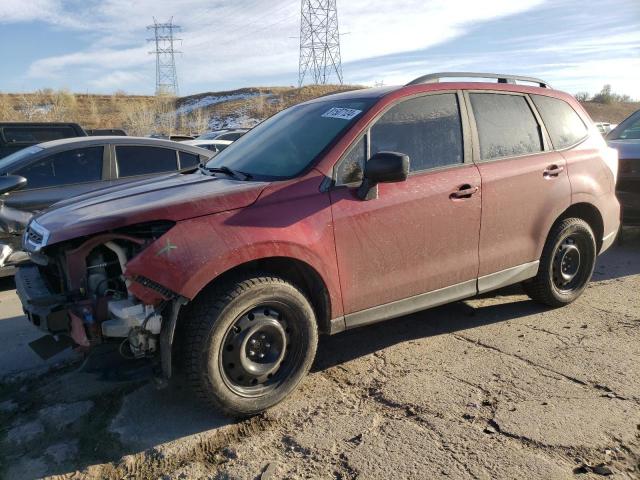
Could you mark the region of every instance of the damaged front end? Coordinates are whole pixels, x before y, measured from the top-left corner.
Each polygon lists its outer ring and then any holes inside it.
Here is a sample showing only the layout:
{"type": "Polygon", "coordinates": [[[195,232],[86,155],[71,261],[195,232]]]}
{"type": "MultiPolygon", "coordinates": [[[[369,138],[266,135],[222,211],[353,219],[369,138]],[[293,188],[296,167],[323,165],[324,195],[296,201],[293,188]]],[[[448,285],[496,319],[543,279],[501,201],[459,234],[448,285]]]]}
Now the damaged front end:
{"type": "Polygon", "coordinates": [[[17,292],[29,321],[48,334],[40,343],[32,346],[42,357],[51,356],[70,345],[87,354],[98,345],[109,343],[126,359],[152,358],[161,360],[162,370],[166,377],[171,376],[171,347],[178,311],[185,300],[175,293],[147,279],[139,277],[130,278],[126,276],[127,263],[172,228],[175,222],[160,221],[136,225],[104,233],[47,246],[48,231],[32,220],[22,240],[24,249],[30,252],[31,263],[19,268],[15,277],[17,292]],[[138,296],[133,295],[132,290],[139,291],[138,296]]]}

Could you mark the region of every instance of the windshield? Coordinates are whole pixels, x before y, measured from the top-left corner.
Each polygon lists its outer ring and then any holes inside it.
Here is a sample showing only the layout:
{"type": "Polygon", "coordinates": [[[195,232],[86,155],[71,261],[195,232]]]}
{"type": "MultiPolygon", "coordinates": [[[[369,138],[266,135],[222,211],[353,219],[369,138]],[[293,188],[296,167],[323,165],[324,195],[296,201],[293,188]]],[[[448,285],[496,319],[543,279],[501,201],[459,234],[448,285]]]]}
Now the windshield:
{"type": "Polygon", "coordinates": [[[640,139],[640,111],[638,111],[625,120],[617,127],[608,134],[607,138],[610,140],[621,140],[640,139]]]}
{"type": "Polygon", "coordinates": [[[197,137],[196,138],[196,139],[203,140],[213,140],[217,138],[219,136],[225,132],[223,131],[224,132],[216,131],[215,132],[211,132],[205,133],[197,137]]]}
{"type": "Polygon", "coordinates": [[[8,168],[33,154],[34,154],[43,150],[43,148],[36,146],[32,146],[20,150],[4,158],[0,159],[0,170],[4,172],[8,168]]]}
{"type": "Polygon", "coordinates": [[[207,167],[211,168],[224,166],[260,179],[277,180],[295,177],[301,173],[326,149],[336,141],[352,124],[356,122],[375,100],[369,99],[347,100],[330,100],[298,105],[283,111],[258,125],[208,162],[207,167]]]}

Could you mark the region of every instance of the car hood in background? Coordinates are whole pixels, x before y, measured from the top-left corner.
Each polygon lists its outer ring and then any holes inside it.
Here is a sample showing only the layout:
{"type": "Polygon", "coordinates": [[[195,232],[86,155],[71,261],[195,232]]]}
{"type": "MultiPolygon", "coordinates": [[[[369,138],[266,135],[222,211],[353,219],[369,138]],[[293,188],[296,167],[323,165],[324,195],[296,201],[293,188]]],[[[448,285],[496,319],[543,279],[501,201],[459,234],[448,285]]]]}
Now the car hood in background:
{"type": "Polygon", "coordinates": [[[640,139],[632,139],[626,140],[620,139],[618,140],[608,140],[607,142],[610,147],[618,150],[618,155],[620,159],[640,159],[640,139]]]}
{"type": "Polygon", "coordinates": [[[36,217],[38,224],[49,232],[48,245],[71,239],[140,223],[163,220],[178,221],[186,219],[245,207],[255,202],[267,184],[263,182],[243,182],[224,177],[215,177],[197,173],[186,175],[178,174],[133,182],[119,186],[106,188],[66,200],[56,204],[36,217]]]}

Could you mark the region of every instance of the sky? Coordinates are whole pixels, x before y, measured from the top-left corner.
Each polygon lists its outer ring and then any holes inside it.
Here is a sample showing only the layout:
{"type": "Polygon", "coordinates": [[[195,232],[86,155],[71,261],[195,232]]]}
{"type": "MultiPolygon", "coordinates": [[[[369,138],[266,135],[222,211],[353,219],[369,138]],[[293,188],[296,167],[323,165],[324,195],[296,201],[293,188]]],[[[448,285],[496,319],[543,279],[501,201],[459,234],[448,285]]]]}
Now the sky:
{"type": "MultiPolygon", "coordinates": [[[[77,93],[112,93],[120,90],[132,94],[153,94],[155,89],[155,58],[147,41],[151,34],[145,27],[153,22],[170,20],[181,26],[177,67],[180,95],[256,86],[297,85],[299,52],[300,0],[0,0],[0,43],[3,55],[0,64],[0,92],[27,92],[42,88],[65,88],[77,93]]],[[[614,92],[640,99],[640,0],[384,0],[337,0],[339,15],[344,81],[350,84],[403,84],[426,73],[446,71],[471,71],[509,73],[540,77],[556,88],[571,92],[597,92],[608,83],[614,92]]]]}

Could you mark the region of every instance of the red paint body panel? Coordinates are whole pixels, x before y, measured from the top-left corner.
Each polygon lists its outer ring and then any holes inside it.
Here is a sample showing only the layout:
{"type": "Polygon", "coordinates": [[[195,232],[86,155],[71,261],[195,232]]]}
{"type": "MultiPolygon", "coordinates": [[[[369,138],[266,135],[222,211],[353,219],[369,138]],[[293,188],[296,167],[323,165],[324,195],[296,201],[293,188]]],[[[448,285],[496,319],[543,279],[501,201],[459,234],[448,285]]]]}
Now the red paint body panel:
{"type": "MultiPolygon", "coordinates": [[[[320,187],[333,173],[334,166],[357,136],[390,105],[402,98],[429,92],[460,90],[489,90],[539,94],[560,98],[570,103],[588,125],[592,122],[573,97],[553,90],[511,84],[450,82],[416,85],[389,91],[377,101],[323,157],[301,178],[271,183],[241,182],[198,175],[177,175],[98,192],[65,203],[37,217],[38,222],[51,232],[50,244],[147,221],[172,220],[177,225],[127,264],[126,276],[143,276],[190,299],[223,273],[249,261],[275,257],[291,257],[314,268],[326,285],[331,304],[330,319],[462,282],[538,259],[551,225],[571,203],[586,202],[596,206],[604,218],[606,235],[619,219],[619,206],[614,196],[612,174],[601,159],[604,143],[592,127],[589,139],[571,150],[462,166],[410,176],[406,182],[379,185],[379,198],[368,201],[356,200],[353,189],[339,188],[324,192],[320,187]],[[453,201],[448,196],[465,183],[481,188],[471,199],[453,201]],[[544,179],[543,172],[550,164],[567,167],[558,178],[544,179]],[[162,251],[169,241],[175,248],[162,251]]],[[[157,293],[134,282],[130,290],[144,302],[155,303],[161,298],[157,293]]]]}
{"type": "Polygon", "coordinates": [[[308,175],[299,179],[271,184],[254,204],[249,207],[182,221],[128,264],[126,272],[128,276],[141,275],[161,284],[188,298],[194,298],[201,289],[221,274],[239,265],[256,259],[274,257],[290,257],[304,262],[316,270],[326,283],[332,306],[332,318],[342,316],[342,311],[329,194],[320,192],[320,186],[324,177],[313,169],[308,175]],[[168,240],[178,248],[164,254],[158,255],[168,240]]]}
{"type": "Polygon", "coordinates": [[[482,163],[478,165],[482,179],[482,206],[483,210],[479,252],[480,260],[479,276],[483,276],[539,259],[547,236],[554,222],[570,206],[571,190],[565,160],[561,154],[554,152],[548,152],[539,154],[482,163]],[[566,169],[556,177],[544,178],[543,171],[551,165],[556,165],[566,169]]]}
{"type": "Polygon", "coordinates": [[[345,310],[346,314],[409,297],[476,278],[478,266],[478,240],[481,210],[481,192],[466,200],[451,200],[450,195],[465,183],[480,187],[480,177],[476,165],[465,165],[457,168],[412,175],[406,182],[379,185],[379,198],[369,201],[361,201],[355,195],[355,190],[344,187],[335,189],[331,193],[338,260],[345,310]]]}

